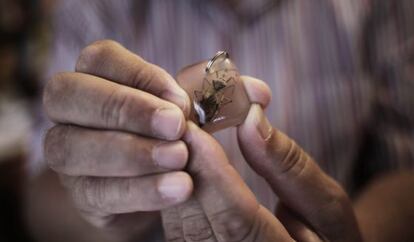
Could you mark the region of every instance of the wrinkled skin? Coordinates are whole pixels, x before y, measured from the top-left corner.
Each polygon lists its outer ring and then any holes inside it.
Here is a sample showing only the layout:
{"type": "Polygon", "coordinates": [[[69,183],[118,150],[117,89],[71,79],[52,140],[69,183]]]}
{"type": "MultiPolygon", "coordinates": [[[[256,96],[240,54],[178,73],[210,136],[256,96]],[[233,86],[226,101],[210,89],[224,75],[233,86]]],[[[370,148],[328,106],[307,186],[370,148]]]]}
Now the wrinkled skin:
{"type": "Polygon", "coordinates": [[[276,217],[261,205],[236,171],[230,164],[222,148],[214,138],[192,123],[185,121],[190,107],[188,96],[165,71],[135,55],[113,41],[98,41],[85,48],[81,53],[74,72],[56,74],[45,87],[44,104],[47,114],[56,124],[47,134],[45,140],[45,157],[50,167],[59,174],[63,185],[67,188],[81,214],[91,223],[104,229],[120,227],[131,234],[134,226],[140,222],[140,212],[162,211],[165,235],[168,241],[241,241],[245,242],[272,241],[361,241],[351,203],[343,189],[320,169],[316,163],[294,142],[269,124],[262,110],[270,102],[270,91],[264,83],[254,78],[242,77],[252,104],[247,120],[238,128],[239,145],[249,165],[268,182],[281,201],[276,217]]]}

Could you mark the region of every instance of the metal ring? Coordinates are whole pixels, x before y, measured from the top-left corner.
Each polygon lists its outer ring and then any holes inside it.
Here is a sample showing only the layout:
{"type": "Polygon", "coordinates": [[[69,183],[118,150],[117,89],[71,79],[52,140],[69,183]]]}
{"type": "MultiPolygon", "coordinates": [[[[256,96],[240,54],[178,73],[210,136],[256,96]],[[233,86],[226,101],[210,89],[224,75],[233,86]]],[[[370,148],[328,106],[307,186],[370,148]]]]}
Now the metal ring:
{"type": "Polygon", "coordinates": [[[225,51],[218,51],[215,56],[211,59],[209,61],[207,64],[205,71],[205,72],[209,73],[211,68],[215,61],[216,61],[220,58],[224,57],[224,59],[225,59],[229,58],[229,54],[225,51]]]}

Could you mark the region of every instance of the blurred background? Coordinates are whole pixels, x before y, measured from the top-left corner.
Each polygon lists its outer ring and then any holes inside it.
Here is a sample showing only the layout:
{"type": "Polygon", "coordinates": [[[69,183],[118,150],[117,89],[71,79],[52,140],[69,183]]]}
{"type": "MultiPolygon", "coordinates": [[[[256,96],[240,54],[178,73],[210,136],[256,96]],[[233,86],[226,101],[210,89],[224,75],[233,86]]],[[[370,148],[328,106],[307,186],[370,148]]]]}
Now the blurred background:
{"type": "Polygon", "coordinates": [[[53,7],[53,1],[43,0],[35,1],[18,0],[14,1],[0,0],[0,7],[0,241],[31,241],[23,217],[23,195],[28,179],[28,157],[32,131],[36,121],[37,103],[41,90],[40,85],[49,43],[50,35],[49,20],[50,12],[53,7]]]}
{"type": "MultiPolygon", "coordinates": [[[[66,200],[65,195],[57,185],[57,179],[50,174],[41,175],[43,167],[38,165],[42,158],[38,145],[41,141],[46,121],[42,113],[41,102],[42,88],[49,70],[51,51],[54,45],[56,7],[60,4],[53,0],[0,0],[0,241],[106,241],[105,236],[101,235],[77,216],[74,208],[66,200]],[[53,204],[45,214],[44,207],[49,203],[53,204]],[[56,219],[59,214],[65,215],[56,219]]],[[[362,25],[354,43],[359,49],[358,65],[363,71],[365,78],[371,79],[381,88],[375,88],[381,100],[374,105],[375,118],[387,121],[375,122],[358,141],[362,151],[357,159],[365,159],[369,157],[379,157],[385,160],[384,150],[390,147],[397,150],[403,163],[402,167],[411,169],[414,150],[412,129],[413,125],[414,95],[413,81],[414,73],[414,40],[412,36],[414,25],[412,18],[400,14],[405,7],[405,12],[414,12],[412,1],[404,5],[403,0],[395,12],[389,11],[391,1],[362,1],[358,4],[364,5],[362,25]],[[403,84],[397,87],[393,84],[396,79],[402,80],[403,84]],[[383,95],[388,88],[394,89],[391,95],[383,95]],[[382,127],[383,123],[393,123],[391,127],[382,127]],[[392,135],[383,136],[381,131],[392,135]],[[405,28],[400,28],[398,24],[403,24],[405,28]]],[[[357,191],[356,187],[362,186],[377,171],[398,168],[395,164],[372,168],[372,164],[350,168],[354,174],[350,191],[357,191]]],[[[339,8],[344,0],[336,0],[334,5],[339,8]]],[[[352,26],[353,17],[344,17],[352,26]]],[[[355,10],[350,8],[340,13],[350,13],[355,10]]],[[[367,96],[372,94],[367,92],[361,94],[367,96]]],[[[335,36],[340,39],[347,36],[335,36]]],[[[290,134],[295,136],[295,131],[290,134]]]]}

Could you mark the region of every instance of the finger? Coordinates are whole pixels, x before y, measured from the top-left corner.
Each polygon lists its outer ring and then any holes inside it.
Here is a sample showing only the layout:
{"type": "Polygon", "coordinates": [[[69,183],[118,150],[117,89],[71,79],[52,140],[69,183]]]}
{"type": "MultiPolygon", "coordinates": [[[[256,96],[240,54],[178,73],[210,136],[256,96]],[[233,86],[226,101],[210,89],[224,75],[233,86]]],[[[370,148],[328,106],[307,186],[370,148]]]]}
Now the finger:
{"type": "Polygon", "coordinates": [[[256,103],[260,104],[263,108],[266,108],[269,104],[271,100],[271,91],[269,87],[264,81],[248,76],[241,76],[241,80],[242,80],[246,90],[251,103],[256,103]]]}
{"type": "Polygon", "coordinates": [[[46,112],[53,121],[61,123],[67,123],[96,128],[123,130],[158,138],[172,140],[178,139],[183,134],[185,127],[185,119],[181,110],[175,105],[145,92],[121,85],[90,75],[78,73],[61,73],[54,76],[48,83],[45,88],[43,101],[46,112]]]}
{"type": "Polygon", "coordinates": [[[76,126],[58,125],[48,131],[45,138],[45,158],[51,168],[60,173],[76,176],[113,176],[117,177],[132,176],[138,176],[175,170],[180,170],[184,168],[186,164],[188,156],[188,152],[185,143],[181,141],[167,142],[143,137],[128,133],[113,131],[104,131],[88,129],[76,126]]]}
{"type": "Polygon", "coordinates": [[[178,206],[180,217],[180,221],[182,221],[182,228],[183,236],[186,242],[197,242],[201,241],[206,242],[216,242],[217,240],[215,237],[214,232],[207,217],[200,204],[196,198],[191,198],[183,204],[179,204],[178,206]]]}
{"type": "Polygon", "coordinates": [[[83,49],[78,59],[76,66],[76,71],[97,76],[148,92],[163,99],[173,102],[183,110],[185,114],[189,114],[190,102],[188,96],[185,92],[167,72],[161,68],[146,61],[128,50],[116,42],[108,40],[104,40],[95,42],[83,49]]]}
{"type": "Polygon", "coordinates": [[[164,233],[165,240],[168,242],[185,242],[183,234],[183,228],[180,217],[179,211],[177,207],[178,206],[174,206],[163,210],[161,213],[162,217],[162,221],[164,233]]]}
{"type": "Polygon", "coordinates": [[[288,231],[292,237],[295,241],[320,242],[321,240],[320,238],[315,232],[310,229],[309,225],[305,224],[301,219],[290,211],[289,208],[279,204],[276,213],[277,218],[280,220],[283,225],[288,231]]]}
{"type": "Polygon", "coordinates": [[[112,214],[127,213],[142,211],[154,211],[166,208],[182,202],[188,199],[192,192],[193,186],[192,180],[188,174],[183,172],[170,172],[170,173],[130,178],[113,178],[91,177],[72,177],[61,175],[62,182],[69,190],[78,208],[82,211],[99,214],[99,216],[103,216],[112,214]]]}
{"type": "Polygon", "coordinates": [[[266,239],[272,238],[276,241],[285,241],[290,239],[286,231],[277,220],[265,209],[260,206],[252,193],[235,170],[228,161],[224,152],[219,144],[215,141],[213,137],[203,131],[194,124],[190,122],[184,135],[184,139],[189,148],[190,158],[187,168],[192,177],[195,184],[195,195],[207,217],[218,241],[263,241],[261,240],[255,240],[257,236],[261,236],[266,239]],[[270,229],[263,229],[266,227],[270,229]]]}
{"type": "MultiPolygon", "coordinates": [[[[290,209],[302,216],[313,226],[317,229],[318,234],[328,234],[330,239],[340,236],[344,236],[343,229],[350,232],[346,236],[355,236],[351,231],[357,231],[355,219],[353,215],[353,211],[348,198],[342,188],[332,179],[323,172],[319,167],[295,142],[279,131],[273,128],[264,115],[262,110],[259,105],[252,105],[251,109],[244,123],[238,129],[238,137],[240,146],[243,154],[247,161],[257,173],[264,177],[268,182],[284,204],[288,205],[290,209]]],[[[358,238],[353,238],[355,242],[358,238]]]]}
{"type": "Polygon", "coordinates": [[[206,242],[217,242],[216,238],[208,220],[202,208],[196,198],[193,197],[181,204],[180,204],[175,207],[167,209],[162,212],[163,218],[164,229],[167,241],[176,241],[197,242],[201,241],[206,242]]]}

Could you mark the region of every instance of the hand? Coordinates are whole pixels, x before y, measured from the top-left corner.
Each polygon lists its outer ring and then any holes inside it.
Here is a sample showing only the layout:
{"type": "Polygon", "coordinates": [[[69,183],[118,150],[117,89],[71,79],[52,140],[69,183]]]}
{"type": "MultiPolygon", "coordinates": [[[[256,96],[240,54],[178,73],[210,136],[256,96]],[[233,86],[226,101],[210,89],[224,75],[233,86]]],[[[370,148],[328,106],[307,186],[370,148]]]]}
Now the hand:
{"type": "Polygon", "coordinates": [[[193,184],[189,175],[181,170],[187,165],[188,151],[185,143],[179,140],[186,129],[185,115],[189,113],[189,100],[187,95],[165,71],[135,55],[113,41],[99,41],[87,47],[82,51],[76,65],[76,72],[56,74],[48,83],[44,92],[44,107],[48,115],[56,124],[46,135],[44,146],[46,160],[51,168],[58,173],[64,185],[72,196],[75,204],[84,217],[97,226],[110,226],[127,218],[130,220],[133,213],[143,211],[156,211],[176,204],[186,200],[192,192],[193,184]]]}
{"type": "MultiPolygon", "coordinates": [[[[184,138],[188,145],[190,152],[190,159],[188,165],[188,171],[194,182],[194,196],[188,201],[173,208],[164,210],[163,217],[164,227],[168,241],[227,241],[250,242],[275,241],[361,241],[351,204],[343,189],[332,179],[324,173],[310,157],[297,145],[285,135],[271,126],[264,115],[261,106],[255,103],[251,108],[248,116],[244,123],[238,128],[238,136],[240,147],[248,163],[259,175],[263,176],[279,197],[281,202],[276,216],[259,204],[255,197],[229,162],[224,152],[218,143],[209,135],[194,125],[190,123],[184,138]]],[[[257,80],[245,77],[245,84],[249,85],[248,91],[250,99],[265,106],[271,93],[257,80]]]]}

